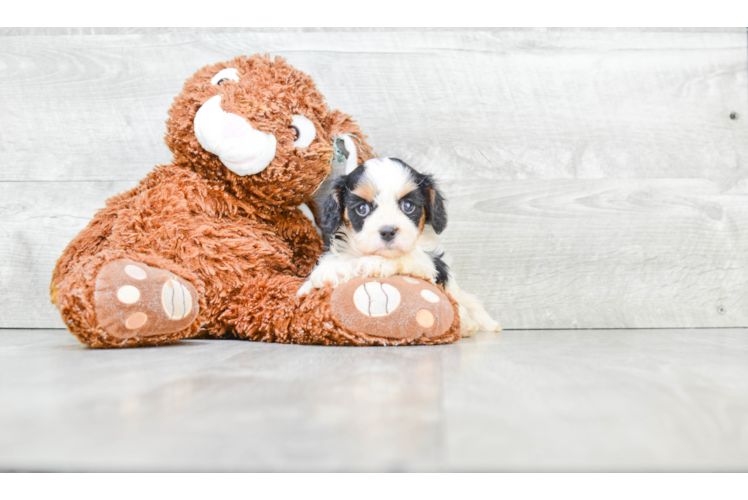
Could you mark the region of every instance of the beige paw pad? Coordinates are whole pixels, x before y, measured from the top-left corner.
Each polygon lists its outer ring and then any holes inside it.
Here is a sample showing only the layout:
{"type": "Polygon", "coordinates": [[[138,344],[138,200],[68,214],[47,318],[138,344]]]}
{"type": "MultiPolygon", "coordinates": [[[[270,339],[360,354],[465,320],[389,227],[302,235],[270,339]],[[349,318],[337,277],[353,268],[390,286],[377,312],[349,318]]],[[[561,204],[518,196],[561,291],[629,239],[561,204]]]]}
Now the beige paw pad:
{"type": "Polygon", "coordinates": [[[417,312],[416,319],[419,324],[420,325],[425,328],[430,328],[434,324],[435,320],[434,315],[429,311],[425,309],[422,309],[417,312]]]}
{"type": "Polygon", "coordinates": [[[425,289],[421,291],[421,295],[424,299],[428,301],[428,302],[435,303],[439,302],[439,298],[436,294],[431,291],[425,289]]]}
{"type": "Polygon", "coordinates": [[[110,262],[103,266],[97,275],[94,294],[94,303],[97,321],[100,327],[113,337],[124,338],[143,337],[175,333],[189,327],[199,313],[198,296],[196,289],[187,281],[171,272],[128,259],[119,259],[110,262]]]}
{"type": "Polygon", "coordinates": [[[147,276],[146,271],[139,267],[135,265],[127,265],[125,268],[125,273],[131,277],[138,280],[144,280],[147,276]]]}
{"type": "Polygon", "coordinates": [[[147,315],[141,312],[136,312],[128,317],[125,323],[126,328],[130,330],[138,329],[144,325],[147,321],[147,315]]]}
{"type": "Polygon", "coordinates": [[[177,280],[167,280],[162,289],[161,300],[164,311],[169,319],[174,320],[180,320],[186,317],[192,311],[192,298],[188,289],[182,285],[177,280]]]}
{"type": "Polygon", "coordinates": [[[124,304],[134,304],[139,300],[140,296],[140,291],[136,287],[129,285],[125,285],[118,289],[117,294],[118,300],[124,304]]]}
{"type": "Polygon", "coordinates": [[[373,317],[389,315],[398,307],[401,297],[397,289],[388,284],[384,284],[374,281],[359,286],[354,294],[353,300],[355,305],[358,310],[367,316],[373,317]]]}

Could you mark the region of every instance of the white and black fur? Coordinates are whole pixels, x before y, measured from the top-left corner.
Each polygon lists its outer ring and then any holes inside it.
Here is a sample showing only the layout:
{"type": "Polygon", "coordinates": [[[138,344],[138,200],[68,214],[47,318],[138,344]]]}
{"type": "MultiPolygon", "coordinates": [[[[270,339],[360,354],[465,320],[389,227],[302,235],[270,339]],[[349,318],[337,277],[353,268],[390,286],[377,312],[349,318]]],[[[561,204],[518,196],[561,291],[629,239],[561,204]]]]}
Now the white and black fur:
{"type": "Polygon", "coordinates": [[[306,294],[313,288],[320,288],[329,283],[333,288],[355,277],[386,277],[396,274],[407,274],[428,279],[442,286],[459,303],[463,335],[468,336],[477,330],[500,331],[499,324],[489,316],[477,298],[459,288],[445,260],[445,253],[437,237],[445,228],[447,223],[445,201],[432,176],[420,173],[397,158],[376,158],[367,161],[348,174],[337,178],[323,207],[321,222],[322,228],[330,238],[329,251],[323,254],[309,278],[299,290],[298,295],[306,294]]]}

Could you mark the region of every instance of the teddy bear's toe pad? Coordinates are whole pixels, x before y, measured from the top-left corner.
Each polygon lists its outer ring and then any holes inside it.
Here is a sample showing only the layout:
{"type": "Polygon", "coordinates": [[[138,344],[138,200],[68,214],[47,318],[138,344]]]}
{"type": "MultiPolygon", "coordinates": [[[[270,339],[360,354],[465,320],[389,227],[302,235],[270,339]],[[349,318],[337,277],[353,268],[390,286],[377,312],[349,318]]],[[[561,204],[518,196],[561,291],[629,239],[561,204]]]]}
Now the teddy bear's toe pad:
{"type": "Polygon", "coordinates": [[[393,276],[388,278],[359,278],[353,279],[339,286],[332,292],[331,303],[333,312],[345,328],[374,337],[396,341],[415,340],[421,338],[432,339],[445,334],[450,328],[454,320],[454,310],[451,303],[441,290],[425,281],[405,276],[393,276]]]}
{"type": "Polygon", "coordinates": [[[119,338],[126,338],[174,333],[186,328],[193,322],[199,311],[197,291],[190,283],[170,272],[136,262],[130,259],[120,259],[108,263],[99,271],[95,285],[94,300],[97,318],[101,327],[110,334],[119,338]]]}

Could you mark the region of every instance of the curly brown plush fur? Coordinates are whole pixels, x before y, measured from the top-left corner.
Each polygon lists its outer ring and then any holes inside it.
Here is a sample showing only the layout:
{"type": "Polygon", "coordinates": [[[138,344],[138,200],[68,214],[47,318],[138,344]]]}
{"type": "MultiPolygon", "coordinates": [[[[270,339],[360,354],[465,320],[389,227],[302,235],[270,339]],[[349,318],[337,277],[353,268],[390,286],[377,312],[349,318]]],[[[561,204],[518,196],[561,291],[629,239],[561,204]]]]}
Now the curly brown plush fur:
{"type": "MultiPolygon", "coordinates": [[[[316,213],[312,194],[330,172],[334,138],[342,134],[354,134],[363,141],[358,150],[360,161],[374,156],[361,131],[349,116],[329,109],[310,77],[287,64],[282,58],[256,55],[204,67],[186,82],[168,114],[166,141],[174,156],[173,164],[157,167],[135,188],[108,200],[105,208],[97,212],[90,224],[69,244],[55,267],[50,294],[69,330],[83,342],[94,347],[124,347],[163,344],[200,335],[219,337],[228,335],[255,340],[296,343],[362,345],[393,343],[345,329],[331,312],[329,302],[330,290],[318,290],[299,298],[296,293],[324,248],[312,222],[296,207],[305,202],[316,213]],[[95,302],[97,276],[102,267],[118,259],[127,259],[173,273],[193,285],[198,295],[199,316],[185,329],[170,333],[151,332],[122,338],[104,329],[97,317],[95,302]],[[244,117],[254,129],[273,134],[277,140],[276,155],[268,167],[255,175],[240,176],[227,169],[216,156],[202,148],[195,135],[193,122],[198,109],[213,96],[220,94],[222,110],[244,117]],[[288,127],[294,114],[307,116],[316,128],[317,138],[308,148],[294,149],[294,132],[288,127]],[[236,67],[242,75],[241,82],[227,81],[215,86],[210,80],[219,70],[236,67]]],[[[446,343],[460,339],[458,313],[450,330],[438,338],[415,340],[410,343],[446,343]]]]}

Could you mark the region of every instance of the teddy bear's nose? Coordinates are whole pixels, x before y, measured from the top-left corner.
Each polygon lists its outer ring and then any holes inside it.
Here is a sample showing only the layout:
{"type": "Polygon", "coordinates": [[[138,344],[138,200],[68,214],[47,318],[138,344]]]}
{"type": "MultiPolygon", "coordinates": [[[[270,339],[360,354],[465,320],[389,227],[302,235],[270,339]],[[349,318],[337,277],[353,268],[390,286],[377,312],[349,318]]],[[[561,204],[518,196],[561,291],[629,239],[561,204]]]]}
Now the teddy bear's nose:
{"type": "Polygon", "coordinates": [[[224,166],[236,174],[244,176],[256,174],[267,168],[275,156],[277,143],[275,136],[255,129],[241,116],[226,112],[220,107],[221,95],[216,95],[203,104],[197,112],[194,121],[195,136],[200,144],[205,150],[218,156],[224,166]]]}

